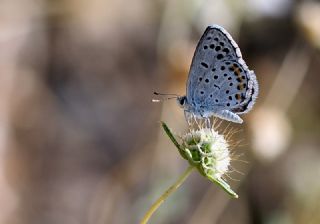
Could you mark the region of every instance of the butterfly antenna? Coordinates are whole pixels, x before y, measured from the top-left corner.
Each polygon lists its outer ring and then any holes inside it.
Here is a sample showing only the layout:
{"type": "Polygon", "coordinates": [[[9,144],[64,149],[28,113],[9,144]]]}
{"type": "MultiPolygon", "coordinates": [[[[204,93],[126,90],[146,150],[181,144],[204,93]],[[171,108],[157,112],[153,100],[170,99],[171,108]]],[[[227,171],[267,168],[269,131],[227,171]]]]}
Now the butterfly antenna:
{"type": "Polygon", "coordinates": [[[168,96],[166,97],[161,98],[163,99],[152,99],[152,102],[161,102],[172,99],[177,99],[175,98],[181,97],[177,94],[167,94],[156,92],[154,92],[154,95],[164,96],[168,96]]]}
{"type": "Polygon", "coordinates": [[[164,93],[154,92],[154,95],[167,96],[171,96],[178,97],[181,96],[177,94],[173,94],[169,93],[171,94],[164,93]]]}

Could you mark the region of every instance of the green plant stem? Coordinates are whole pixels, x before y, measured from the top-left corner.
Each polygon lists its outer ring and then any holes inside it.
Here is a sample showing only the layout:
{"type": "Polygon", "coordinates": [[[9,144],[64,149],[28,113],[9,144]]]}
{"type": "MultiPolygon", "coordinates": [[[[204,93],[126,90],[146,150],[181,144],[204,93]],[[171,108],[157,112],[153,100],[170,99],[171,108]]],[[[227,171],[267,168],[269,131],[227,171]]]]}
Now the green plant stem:
{"type": "Polygon", "coordinates": [[[179,178],[174,184],[170,187],[158,198],[156,202],[152,205],[144,216],[140,224],[146,224],[152,215],[167,198],[180,187],[180,186],[186,179],[190,174],[194,167],[190,165],[179,178]]]}

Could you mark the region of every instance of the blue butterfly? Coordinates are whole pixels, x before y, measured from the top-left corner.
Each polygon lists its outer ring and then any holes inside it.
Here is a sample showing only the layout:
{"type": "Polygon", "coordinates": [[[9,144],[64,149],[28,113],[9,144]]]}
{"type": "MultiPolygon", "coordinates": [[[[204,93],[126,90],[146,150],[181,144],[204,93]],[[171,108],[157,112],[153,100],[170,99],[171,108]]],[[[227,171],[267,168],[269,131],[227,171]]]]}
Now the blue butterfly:
{"type": "Polygon", "coordinates": [[[217,25],[207,27],[198,44],[195,51],[190,69],[187,83],[186,96],[177,97],[178,104],[184,109],[187,120],[192,117],[201,118],[208,118],[212,116],[218,117],[222,119],[238,123],[244,122],[238,115],[243,114],[251,110],[257,97],[259,89],[255,73],[249,69],[242,57],[239,47],[228,32],[223,28],[217,25]]]}

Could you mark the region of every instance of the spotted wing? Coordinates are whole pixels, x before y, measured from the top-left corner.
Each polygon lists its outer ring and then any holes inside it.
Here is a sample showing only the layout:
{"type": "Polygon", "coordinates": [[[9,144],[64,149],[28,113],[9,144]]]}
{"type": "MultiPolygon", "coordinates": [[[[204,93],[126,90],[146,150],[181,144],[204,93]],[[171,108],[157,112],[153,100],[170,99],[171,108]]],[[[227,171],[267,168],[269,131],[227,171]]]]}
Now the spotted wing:
{"type": "Polygon", "coordinates": [[[228,32],[219,26],[209,26],[205,31],[198,44],[192,61],[187,84],[187,98],[189,103],[201,107],[206,112],[213,112],[221,110],[228,110],[235,113],[245,113],[251,109],[258,93],[258,87],[255,74],[249,70],[243,59],[239,48],[228,32]]]}

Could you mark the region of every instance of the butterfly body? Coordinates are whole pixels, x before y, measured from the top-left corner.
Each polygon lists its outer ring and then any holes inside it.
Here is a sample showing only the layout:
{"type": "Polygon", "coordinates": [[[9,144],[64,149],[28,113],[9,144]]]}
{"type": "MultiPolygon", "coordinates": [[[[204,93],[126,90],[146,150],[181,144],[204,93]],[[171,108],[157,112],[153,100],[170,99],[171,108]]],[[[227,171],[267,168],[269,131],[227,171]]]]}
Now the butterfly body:
{"type": "Polygon", "coordinates": [[[254,72],[250,70],[242,58],[240,50],[238,46],[227,31],[218,25],[207,27],[196,48],[190,69],[187,84],[187,95],[178,98],[178,102],[184,109],[187,119],[192,115],[199,118],[206,118],[214,116],[230,121],[238,123],[242,123],[242,119],[237,115],[247,113],[252,107],[258,95],[258,84],[254,72]]]}

